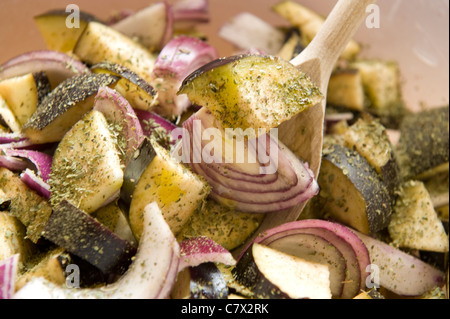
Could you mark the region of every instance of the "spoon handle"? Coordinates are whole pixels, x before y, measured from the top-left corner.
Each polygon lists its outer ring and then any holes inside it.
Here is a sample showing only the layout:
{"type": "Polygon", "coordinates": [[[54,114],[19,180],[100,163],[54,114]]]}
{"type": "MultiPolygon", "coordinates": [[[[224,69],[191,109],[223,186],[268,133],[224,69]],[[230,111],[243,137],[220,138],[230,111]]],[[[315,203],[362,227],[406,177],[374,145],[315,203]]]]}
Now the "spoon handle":
{"type": "Polygon", "coordinates": [[[309,75],[316,83],[326,87],[328,84],[328,79],[339,57],[359,28],[366,16],[367,9],[370,4],[374,4],[377,0],[339,0],[312,41],[305,50],[291,61],[293,65],[301,67],[302,71],[309,75]],[[317,70],[318,66],[321,69],[317,70]]]}

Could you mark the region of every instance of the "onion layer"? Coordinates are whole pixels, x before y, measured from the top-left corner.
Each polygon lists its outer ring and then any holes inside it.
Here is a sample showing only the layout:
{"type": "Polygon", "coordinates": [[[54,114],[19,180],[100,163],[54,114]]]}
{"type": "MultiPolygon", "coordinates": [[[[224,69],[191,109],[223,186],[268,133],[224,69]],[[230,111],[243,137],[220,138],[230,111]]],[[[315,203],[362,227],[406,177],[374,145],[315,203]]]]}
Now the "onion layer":
{"type": "Polygon", "coordinates": [[[319,189],[314,175],[307,165],[297,158],[290,150],[274,137],[269,134],[264,134],[256,138],[244,138],[241,144],[242,149],[238,149],[237,136],[234,140],[209,111],[202,109],[184,123],[184,135],[182,139],[182,160],[198,174],[204,177],[212,187],[211,197],[228,207],[251,213],[271,213],[291,208],[311,198],[317,194],[319,189]]]}
{"type": "Polygon", "coordinates": [[[16,277],[18,268],[19,259],[19,255],[17,254],[4,260],[0,261],[0,299],[11,299],[14,294],[16,277]]]}
{"type": "Polygon", "coordinates": [[[197,38],[182,35],[174,38],[165,45],[156,60],[153,73],[155,80],[153,84],[159,94],[159,106],[154,110],[159,114],[166,117],[175,117],[183,113],[191,104],[186,94],[176,95],[185,77],[202,66],[218,58],[218,53],[215,48],[203,41],[197,38]]]}
{"type": "Polygon", "coordinates": [[[212,240],[206,237],[196,237],[189,239],[185,240],[180,243],[181,255],[179,270],[180,271],[188,267],[194,267],[207,262],[221,263],[227,265],[234,265],[236,262],[231,253],[220,245],[212,240]]]}

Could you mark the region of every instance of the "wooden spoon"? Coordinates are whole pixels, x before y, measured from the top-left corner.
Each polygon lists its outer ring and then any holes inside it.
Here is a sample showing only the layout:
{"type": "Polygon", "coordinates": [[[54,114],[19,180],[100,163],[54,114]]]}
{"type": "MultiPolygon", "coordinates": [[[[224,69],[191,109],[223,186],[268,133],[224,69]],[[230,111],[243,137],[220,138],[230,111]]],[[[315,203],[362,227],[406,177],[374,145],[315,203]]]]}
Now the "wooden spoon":
{"type": "MultiPolygon", "coordinates": [[[[327,88],[331,74],[340,56],[349,42],[365,19],[367,6],[376,2],[375,0],[339,0],[334,8],[315,37],[305,50],[290,62],[307,74],[320,89],[324,96],[322,103],[318,104],[299,114],[279,127],[278,134],[279,139],[286,145],[300,158],[307,162],[317,178],[318,177],[322,156],[323,138],[327,88]]],[[[257,233],[282,224],[297,220],[307,203],[304,203],[286,211],[267,215],[257,233]]]]}

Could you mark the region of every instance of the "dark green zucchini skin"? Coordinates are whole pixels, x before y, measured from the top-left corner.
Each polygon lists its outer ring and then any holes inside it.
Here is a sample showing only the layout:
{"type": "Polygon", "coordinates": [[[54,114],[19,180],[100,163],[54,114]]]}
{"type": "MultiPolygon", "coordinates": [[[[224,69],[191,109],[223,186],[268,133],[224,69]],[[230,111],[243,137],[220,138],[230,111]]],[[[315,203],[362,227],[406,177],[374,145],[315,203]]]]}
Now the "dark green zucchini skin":
{"type": "MultiPolygon", "coordinates": [[[[324,153],[323,160],[339,168],[342,172],[351,182],[363,198],[366,204],[366,212],[370,233],[374,234],[386,228],[389,224],[393,206],[394,200],[392,192],[374,168],[369,164],[367,160],[356,152],[338,144],[329,147],[324,153]]],[[[340,187],[331,182],[324,186],[323,178],[321,183],[319,176],[319,185],[321,188],[332,187],[340,187]]]]}
{"type": "Polygon", "coordinates": [[[396,151],[396,156],[402,171],[403,179],[414,178],[436,167],[449,162],[449,106],[445,106],[409,115],[404,118],[400,126],[400,131],[401,135],[399,141],[396,151]]]}

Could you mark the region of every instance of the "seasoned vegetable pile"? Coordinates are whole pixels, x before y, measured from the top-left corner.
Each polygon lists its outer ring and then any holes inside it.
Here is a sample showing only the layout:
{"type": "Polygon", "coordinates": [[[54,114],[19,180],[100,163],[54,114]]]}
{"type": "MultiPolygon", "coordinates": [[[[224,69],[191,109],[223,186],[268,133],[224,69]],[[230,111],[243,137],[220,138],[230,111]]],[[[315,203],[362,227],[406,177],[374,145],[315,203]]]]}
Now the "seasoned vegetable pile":
{"type": "MultiPolygon", "coordinates": [[[[352,40],[340,57],[331,76],[327,92],[322,92],[304,73],[289,62],[307,47],[326,19],[295,1],[284,0],[271,9],[287,22],[285,26],[274,26],[250,13],[239,14],[223,26],[217,34],[235,46],[237,54],[224,57],[198,28],[211,20],[207,1],[178,0],[171,4],[157,1],[138,11],[125,10],[103,21],[90,12],[79,12],[80,28],[68,28],[66,8],[44,12],[33,19],[48,48],[24,53],[1,63],[0,70],[0,299],[58,298],[211,299],[333,299],[448,298],[449,107],[440,105],[413,114],[404,103],[400,79],[402,71],[395,61],[361,58],[362,45],[352,40]],[[316,177],[309,164],[278,139],[277,127],[325,100],[327,104],[321,169],[316,177]],[[259,230],[265,219],[301,205],[306,205],[300,218],[259,230]]],[[[291,136],[300,135],[305,128],[298,128],[291,136]]]]}

